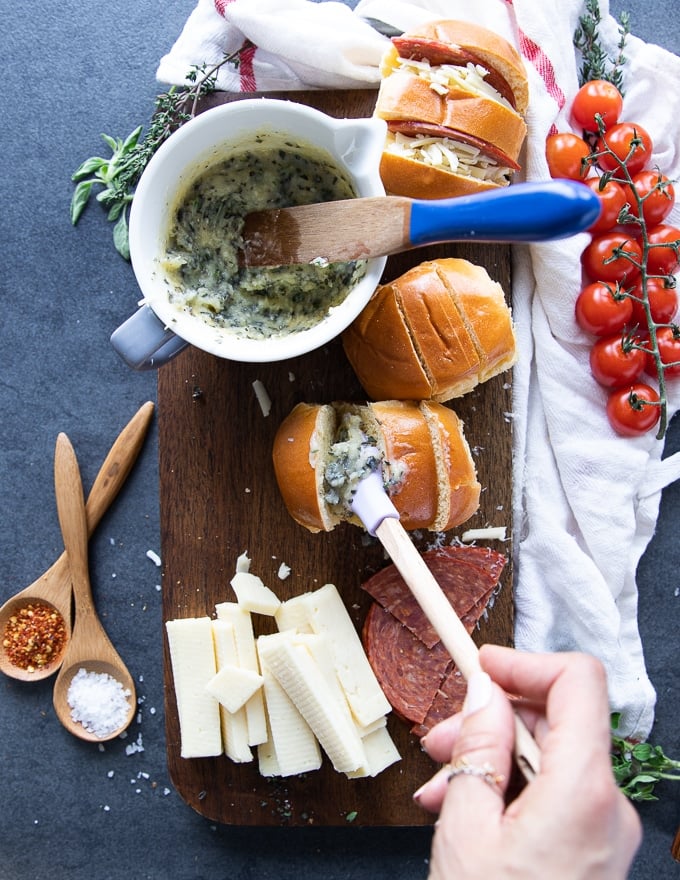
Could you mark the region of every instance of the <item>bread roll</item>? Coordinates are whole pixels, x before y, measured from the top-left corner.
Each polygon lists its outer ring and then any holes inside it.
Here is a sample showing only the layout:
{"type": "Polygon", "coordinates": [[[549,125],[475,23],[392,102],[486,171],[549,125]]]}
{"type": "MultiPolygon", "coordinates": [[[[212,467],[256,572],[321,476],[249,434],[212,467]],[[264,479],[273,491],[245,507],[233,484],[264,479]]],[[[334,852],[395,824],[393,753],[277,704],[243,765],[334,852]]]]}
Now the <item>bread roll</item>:
{"type": "Polygon", "coordinates": [[[507,186],[513,173],[519,169],[518,159],[527,131],[523,117],[528,105],[528,82],[521,58],[513,46],[494,32],[467,22],[443,20],[430,23],[393,40],[381,62],[382,78],[374,113],[388,123],[388,134],[380,167],[383,183],[388,193],[416,198],[445,198],[507,186]]]}
{"type": "Polygon", "coordinates": [[[484,268],[462,259],[449,258],[423,262],[393,281],[380,286],[360,315],[342,335],[343,348],[366,393],[373,399],[430,399],[443,402],[467,393],[477,385],[510,368],[517,359],[516,342],[510,309],[500,285],[492,280],[484,268]]]}
{"type": "Polygon", "coordinates": [[[475,467],[461,422],[451,409],[431,401],[390,400],[364,404],[337,402],[324,405],[298,404],[280,425],[273,444],[274,470],[284,504],[295,521],[312,532],[330,531],[342,521],[362,525],[349,506],[358,481],[372,470],[380,468],[384,485],[400,515],[400,521],[406,529],[447,530],[466,521],[478,508],[481,488],[477,480],[475,467]]]}
{"type": "Polygon", "coordinates": [[[381,61],[381,73],[384,78],[399,66],[399,58],[426,58],[435,66],[446,64],[463,67],[468,64],[481,65],[487,71],[484,80],[521,114],[525,114],[529,103],[528,79],[521,57],[515,47],[497,33],[473,23],[459,20],[447,19],[423,23],[399,37],[394,38],[391,46],[385,53],[381,61]]]}

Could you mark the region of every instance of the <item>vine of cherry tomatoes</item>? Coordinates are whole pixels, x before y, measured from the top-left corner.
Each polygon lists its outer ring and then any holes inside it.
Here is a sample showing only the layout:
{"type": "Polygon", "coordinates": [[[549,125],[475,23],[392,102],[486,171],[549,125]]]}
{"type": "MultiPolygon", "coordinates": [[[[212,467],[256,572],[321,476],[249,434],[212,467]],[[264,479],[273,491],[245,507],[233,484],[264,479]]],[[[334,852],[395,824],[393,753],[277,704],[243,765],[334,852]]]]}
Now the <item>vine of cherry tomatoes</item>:
{"type": "Polygon", "coordinates": [[[582,128],[583,136],[568,132],[552,134],[546,140],[546,157],[551,177],[580,180],[593,189],[601,201],[601,214],[589,231],[592,237],[582,254],[583,284],[575,303],[575,319],[582,330],[595,337],[590,353],[591,374],[609,392],[605,411],[614,430],[625,437],[647,433],[661,422],[665,430],[665,380],[680,375],[680,327],[674,322],[679,308],[674,273],[680,264],[680,229],[664,223],[676,200],[673,182],[651,163],[653,142],[647,130],[633,121],[621,121],[624,100],[615,85],[602,79],[585,83],[575,97],[570,109],[574,126],[582,128]]]}

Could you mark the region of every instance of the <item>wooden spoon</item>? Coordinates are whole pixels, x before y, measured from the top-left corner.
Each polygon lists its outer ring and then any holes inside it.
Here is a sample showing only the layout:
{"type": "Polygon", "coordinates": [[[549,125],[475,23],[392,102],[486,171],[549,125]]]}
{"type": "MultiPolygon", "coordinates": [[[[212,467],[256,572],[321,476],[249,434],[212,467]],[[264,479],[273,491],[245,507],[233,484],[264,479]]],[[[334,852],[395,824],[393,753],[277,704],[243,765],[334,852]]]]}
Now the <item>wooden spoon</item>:
{"type": "Polygon", "coordinates": [[[537,242],[564,238],[586,229],[598,218],[601,208],[599,197],[580,181],[552,180],[519,184],[486,192],[447,199],[420,200],[397,196],[357,198],[254,212],[246,215],[242,235],[244,244],[239,257],[244,267],[286,265],[319,261],[334,262],[379,257],[426,245],[455,241],[537,242]]]}
{"type": "MultiPolygon", "coordinates": [[[[97,475],[91,489],[86,508],[88,533],[91,535],[121,488],[139,454],[154,410],[153,402],[146,402],[117,437],[97,475]]],[[[10,617],[29,603],[39,603],[54,607],[63,616],[68,636],[71,631],[71,576],[65,551],[42,576],[8,600],[0,607],[0,637],[5,633],[5,628],[10,617]]],[[[63,651],[48,664],[31,672],[12,663],[0,638],[0,670],[8,676],[23,681],[39,681],[53,674],[59,667],[63,658],[63,651]]]]}
{"type": "Polygon", "coordinates": [[[55,485],[58,514],[70,570],[75,606],[75,620],[72,632],[54,688],[53,703],[57,716],[66,729],[79,738],[91,741],[106,741],[118,735],[127,728],[133,717],[136,706],[135,686],[131,675],[107,635],[95,610],[88,570],[88,531],[84,496],[78,464],[73,448],[66,434],[60,433],[57,439],[55,455],[55,485]],[[127,712],[120,724],[100,735],[87,729],[83,723],[73,719],[68,697],[69,688],[74,677],[82,669],[89,673],[109,676],[119,682],[127,693],[127,712]]]}

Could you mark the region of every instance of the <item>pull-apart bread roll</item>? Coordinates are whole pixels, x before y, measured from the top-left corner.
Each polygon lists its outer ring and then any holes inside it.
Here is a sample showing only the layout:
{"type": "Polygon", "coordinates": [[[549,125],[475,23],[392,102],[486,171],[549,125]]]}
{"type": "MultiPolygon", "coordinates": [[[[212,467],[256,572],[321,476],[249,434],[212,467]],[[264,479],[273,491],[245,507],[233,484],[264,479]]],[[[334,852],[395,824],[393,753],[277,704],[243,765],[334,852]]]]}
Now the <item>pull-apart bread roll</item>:
{"type": "Polygon", "coordinates": [[[528,81],[521,58],[515,48],[498,34],[468,22],[444,20],[423,25],[415,31],[394,38],[381,63],[382,77],[374,114],[387,121],[388,133],[380,168],[383,183],[388,193],[426,199],[451,197],[507,186],[512,174],[519,170],[518,158],[527,132],[523,117],[528,105],[528,81]]]}
{"type": "Polygon", "coordinates": [[[279,426],[273,445],[273,463],[281,495],[290,515],[311,532],[330,531],[343,520],[362,525],[349,507],[359,481],[375,469],[381,470],[384,486],[400,515],[400,521],[405,528],[444,531],[464,522],[478,510],[481,489],[461,421],[451,409],[435,402],[390,400],[366,404],[336,402],[324,405],[299,403],[279,426]]]}
{"type": "Polygon", "coordinates": [[[510,309],[507,305],[502,287],[491,279],[485,269],[462,259],[446,258],[421,263],[390,283],[381,285],[361,313],[342,335],[344,350],[363,388],[371,399],[432,399],[442,402],[467,393],[477,385],[510,368],[517,359],[516,342],[510,309]]]}

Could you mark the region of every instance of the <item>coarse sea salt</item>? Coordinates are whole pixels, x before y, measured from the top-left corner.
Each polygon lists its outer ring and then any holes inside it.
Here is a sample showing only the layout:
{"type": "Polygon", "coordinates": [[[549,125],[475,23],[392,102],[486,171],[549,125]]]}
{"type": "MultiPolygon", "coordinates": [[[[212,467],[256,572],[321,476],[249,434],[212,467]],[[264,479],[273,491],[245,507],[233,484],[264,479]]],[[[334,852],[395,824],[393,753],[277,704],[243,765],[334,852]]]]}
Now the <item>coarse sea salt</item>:
{"type": "Polygon", "coordinates": [[[98,737],[107,736],[122,726],[127,719],[130,706],[128,699],[130,692],[116,679],[106,673],[97,673],[80,668],[72,680],[67,693],[67,700],[71,710],[71,716],[74,721],[81,723],[86,730],[98,737]]]}

